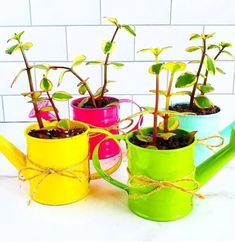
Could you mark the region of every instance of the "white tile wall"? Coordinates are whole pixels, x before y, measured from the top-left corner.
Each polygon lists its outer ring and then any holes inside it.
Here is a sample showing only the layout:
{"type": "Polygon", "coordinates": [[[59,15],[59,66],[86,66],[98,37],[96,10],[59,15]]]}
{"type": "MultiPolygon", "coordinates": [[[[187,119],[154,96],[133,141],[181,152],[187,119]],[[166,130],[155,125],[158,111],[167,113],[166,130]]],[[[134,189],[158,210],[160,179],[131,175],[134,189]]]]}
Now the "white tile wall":
{"type": "MultiPolygon", "coordinates": [[[[171,0],[147,0],[143,1],[129,0],[128,1],[124,0],[101,0],[102,5],[101,12],[102,16],[116,16],[122,23],[137,24],[170,24],[170,10],[171,0]]],[[[101,22],[105,24],[105,19],[101,22]]]]}
{"type": "MultiPolygon", "coordinates": [[[[44,62],[59,65],[70,65],[70,61],[78,54],[85,54],[88,60],[104,58],[101,48],[101,40],[110,39],[115,28],[104,20],[103,16],[113,16],[118,18],[120,22],[130,24],[136,29],[137,37],[133,37],[124,31],[119,32],[116,39],[117,47],[115,53],[110,56],[113,61],[123,61],[126,65],[119,71],[110,67],[109,79],[118,81],[109,86],[110,94],[119,97],[127,97],[144,105],[150,106],[154,104],[154,97],[147,92],[154,87],[154,78],[147,71],[153,59],[149,53],[141,54],[136,51],[148,47],[159,47],[171,45],[175,48],[167,50],[162,56],[161,60],[182,61],[188,61],[199,57],[193,53],[188,53],[184,51],[186,47],[192,44],[188,39],[192,32],[204,33],[217,32],[213,42],[227,41],[232,42],[234,46],[230,51],[235,54],[235,1],[231,0],[163,0],[128,0],[62,0],[58,1],[54,0],[47,1],[43,0],[0,0],[1,5],[0,14],[0,122],[29,121],[28,114],[32,107],[20,94],[28,89],[27,77],[23,74],[14,87],[10,89],[10,83],[19,69],[24,66],[19,53],[9,56],[4,53],[7,46],[10,46],[5,42],[16,32],[25,30],[24,41],[33,41],[34,47],[27,54],[31,63],[39,63],[44,62]]],[[[235,102],[235,61],[224,55],[217,64],[228,74],[224,75],[210,76],[210,80],[216,89],[212,97],[213,101],[224,109],[222,116],[223,125],[235,119],[234,114],[230,108],[235,102]]],[[[77,70],[83,78],[90,77],[90,81],[93,91],[102,84],[102,71],[100,66],[90,66],[80,65],[77,70]]],[[[77,96],[77,80],[68,73],[59,89],[66,90],[77,96]]],[[[62,118],[72,114],[68,103],[58,103],[62,118]]],[[[123,116],[138,110],[128,105],[123,105],[121,112],[123,116]]],[[[39,84],[42,75],[42,71],[34,71],[33,75],[35,83],[39,84]]],[[[166,88],[168,77],[166,72],[161,75],[161,88],[166,88]]],[[[49,78],[55,82],[55,91],[59,72],[52,72],[49,78]]],[[[152,118],[146,116],[145,125],[151,125],[152,118]]],[[[194,71],[196,66],[190,65],[189,70],[194,71]]],[[[172,102],[183,99],[181,98],[172,99],[172,102]]],[[[161,99],[161,106],[163,106],[164,99],[161,99]]]]}
{"type": "Polygon", "coordinates": [[[10,0],[4,1],[6,0],[1,0],[0,3],[0,24],[3,25],[9,26],[12,25],[25,25],[30,24],[30,17],[29,4],[29,0],[19,0],[21,1],[14,0],[10,0]]]}
{"type": "Polygon", "coordinates": [[[172,23],[175,24],[230,24],[235,24],[234,5],[234,0],[195,0],[191,1],[187,0],[172,0],[172,23]]]}

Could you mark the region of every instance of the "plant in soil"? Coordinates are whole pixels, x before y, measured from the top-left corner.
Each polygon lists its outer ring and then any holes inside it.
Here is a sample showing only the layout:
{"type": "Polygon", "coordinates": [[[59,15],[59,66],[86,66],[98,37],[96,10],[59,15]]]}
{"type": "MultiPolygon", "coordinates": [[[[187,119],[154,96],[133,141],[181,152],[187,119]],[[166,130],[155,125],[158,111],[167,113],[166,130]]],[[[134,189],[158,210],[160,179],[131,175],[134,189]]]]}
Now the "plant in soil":
{"type": "MultiPolygon", "coordinates": [[[[25,72],[27,73],[29,87],[29,91],[22,93],[22,95],[29,98],[29,103],[32,103],[39,128],[38,130],[31,130],[28,134],[34,137],[39,138],[49,139],[62,138],[70,137],[81,133],[85,131],[85,129],[81,127],[72,130],[69,126],[69,120],[60,118],[58,109],[56,107],[54,101],[67,101],[73,97],[70,94],[64,91],[58,91],[51,94],[53,87],[53,83],[44,75],[40,83],[40,90],[36,90],[34,84],[35,83],[32,76],[32,70],[36,66],[31,66],[27,58],[26,53],[33,45],[31,42],[22,42],[21,38],[24,33],[24,31],[17,34],[13,34],[15,35],[7,41],[9,42],[14,41],[17,43],[7,48],[6,53],[10,55],[17,51],[21,53],[24,61],[25,67],[18,72],[11,85],[11,88],[22,73],[25,72]],[[42,112],[54,112],[56,119],[56,125],[52,126],[44,126],[42,119],[42,112]],[[47,100],[50,105],[47,106],[39,105],[47,100]]],[[[45,68],[44,65],[38,65],[37,68],[45,68]]]]}
{"type": "Polygon", "coordinates": [[[172,88],[175,78],[175,74],[178,72],[183,72],[186,68],[186,64],[182,62],[170,62],[164,63],[159,61],[159,56],[162,52],[171,47],[166,47],[162,48],[149,48],[140,50],[140,52],[151,52],[154,56],[155,60],[155,64],[150,66],[149,73],[155,76],[155,89],[149,91],[155,94],[155,107],[144,107],[144,111],[133,115],[136,116],[142,114],[149,113],[153,115],[153,128],[152,133],[145,133],[140,130],[138,130],[137,134],[130,139],[131,142],[141,147],[153,149],[174,149],[184,147],[192,143],[196,132],[187,132],[183,130],[178,129],[179,123],[177,116],[181,115],[185,115],[185,113],[181,113],[170,110],[170,101],[172,96],[177,95],[188,95],[188,91],[172,92],[172,88]],[[162,70],[169,71],[170,75],[169,83],[167,89],[167,90],[159,90],[160,78],[160,74],[162,70]],[[159,106],[159,98],[162,94],[165,98],[165,109],[160,111],[159,106]],[[158,120],[159,116],[164,120],[159,123],[158,120]]]}
{"type": "Polygon", "coordinates": [[[89,108],[100,108],[115,104],[119,101],[115,98],[107,98],[103,95],[108,92],[108,84],[115,82],[109,79],[108,72],[108,68],[111,66],[118,69],[123,67],[125,65],[122,63],[110,61],[110,54],[113,53],[116,48],[116,44],[115,41],[117,34],[120,30],[124,30],[132,36],[136,36],[135,31],[128,25],[124,24],[120,24],[116,18],[110,17],[106,17],[106,20],[116,27],[113,34],[110,40],[104,40],[101,46],[103,52],[105,56],[104,60],[100,60],[100,59],[88,61],[87,60],[86,65],[101,65],[103,69],[103,85],[94,92],[91,89],[89,85],[89,78],[82,78],[75,69],[78,66],[86,61],[86,57],[83,55],[78,55],[72,62],[71,67],[61,66],[35,65],[34,68],[45,69],[45,76],[48,76],[49,70],[56,70],[61,69],[63,70],[60,74],[58,82],[58,85],[60,85],[66,73],[70,73],[76,77],[79,81],[78,86],[77,84],[79,94],[83,95],[88,94],[88,97],[85,97],[81,102],[77,104],[78,107],[89,108]]]}
{"type": "Polygon", "coordinates": [[[218,67],[217,61],[220,56],[225,54],[235,59],[235,56],[226,49],[233,47],[231,43],[223,42],[218,43],[220,44],[209,44],[208,39],[212,38],[216,33],[206,34],[195,34],[195,33],[190,36],[190,40],[193,41],[200,40],[201,44],[188,47],[186,50],[188,52],[194,52],[199,51],[201,54],[199,60],[193,60],[188,63],[198,64],[197,71],[194,73],[186,71],[180,75],[177,79],[175,86],[177,88],[183,88],[192,87],[192,91],[188,93],[190,97],[189,104],[178,104],[174,105],[171,109],[179,112],[193,112],[199,115],[203,115],[216,113],[220,111],[218,107],[212,103],[207,94],[213,92],[214,88],[211,83],[208,82],[210,75],[214,76],[216,73],[225,74],[225,73],[222,69],[218,67]],[[214,55],[211,55],[213,51],[214,55]]]}

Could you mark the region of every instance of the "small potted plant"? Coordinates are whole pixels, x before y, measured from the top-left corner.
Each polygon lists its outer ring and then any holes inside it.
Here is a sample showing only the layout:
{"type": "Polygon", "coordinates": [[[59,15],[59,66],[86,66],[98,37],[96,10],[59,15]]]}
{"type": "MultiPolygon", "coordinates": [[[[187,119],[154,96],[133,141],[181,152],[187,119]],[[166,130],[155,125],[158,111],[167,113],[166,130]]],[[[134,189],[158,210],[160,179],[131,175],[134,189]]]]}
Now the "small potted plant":
{"type": "MultiPolygon", "coordinates": [[[[140,110],[142,109],[138,104],[131,100],[127,99],[119,99],[105,95],[108,91],[108,84],[115,81],[111,81],[108,75],[108,67],[121,68],[125,65],[124,64],[117,62],[110,61],[110,54],[114,51],[116,46],[115,39],[119,30],[124,30],[133,36],[136,35],[134,30],[128,25],[120,24],[116,18],[110,17],[105,18],[115,26],[115,30],[112,36],[111,40],[106,40],[102,42],[102,50],[105,56],[105,60],[97,60],[87,61],[85,65],[101,65],[103,69],[103,85],[93,92],[89,84],[89,78],[82,78],[75,69],[79,65],[86,61],[86,57],[83,55],[78,55],[73,61],[71,67],[59,66],[44,66],[46,72],[45,75],[47,76],[50,70],[64,69],[60,74],[58,84],[60,85],[66,73],[72,73],[77,78],[79,82],[77,86],[80,95],[84,95],[88,94],[88,96],[84,96],[76,99],[71,102],[71,105],[73,113],[73,119],[84,122],[90,125],[90,127],[103,128],[114,134],[118,134],[120,129],[119,124],[127,119],[120,120],[119,111],[121,103],[128,103],[137,105],[140,110]]],[[[113,140],[106,140],[102,145],[100,152],[100,157],[104,159],[112,157],[120,153],[120,148],[113,140]]],[[[94,148],[105,136],[104,134],[92,134],[90,137],[90,157],[91,159],[94,148]]],[[[140,117],[136,125],[132,126],[131,131],[139,127],[142,123],[142,117],[140,117]]],[[[122,127],[122,130],[125,130],[131,126],[133,122],[132,121],[125,126],[127,127],[122,127]]]]}
{"type": "MultiPolygon", "coordinates": [[[[88,193],[88,186],[90,178],[98,178],[97,173],[90,176],[89,169],[89,132],[105,132],[98,129],[90,129],[85,123],[60,118],[58,110],[55,105],[55,101],[67,101],[73,97],[68,93],[63,91],[57,91],[51,94],[53,83],[44,75],[40,83],[40,90],[35,90],[34,81],[31,73],[33,68],[48,69],[48,66],[44,65],[33,66],[29,64],[26,53],[33,45],[31,42],[22,42],[21,38],[24,32],[22,32],[13,36],[9,41],[14,41],[17,43],[7,49],[6,53],[10,55],[17,51],[21,52],[25,66],[16,76],[12,84],[14,85],[21,73],[26,72],[28,77],[29,91],[22,94],[29,98],[34,108],[31,115],[36,117],[38,123],[30,125],[25,129],[25,133],[27,145],[27,155],[25,155],[4,138],[0,136],[1,151],[13,164],[19,171],[19,178],[24,181],[28,180],[30,183],[30,191],[31,199],[43,204],[54,205],[59,205],[71,203],[81,199],[88,193]],[[50,122],[43,122],[42,118],[49,119],[55,119],[50,122]],[[45,115],[52,111],[55,115],[45,115]]],[[[109,169],[109,172],[113,172],[120,164],[120,160],[114,166],[109,169]]]]}
{"type": "Polygon", "coordinates": [[[141,114],[149,113],[153,114],[153,126],[139,129],[127,135],[116,135],[110,136],[116,139],[125,139],[128,149],[128,160],[129,186],[125,185],[113,179],[103,172],[99,164],[98,153],[99,145],[96,147],[93,158],[94,165],[97,170],[105,179],[113,184],[126,190],[129,194],[129,198],[128,203],[131,210],[140,216],[151,220],[164,221],[174,220],[183,217],[191,211],[192,207],[192,195],[201,195],[195,194],[199,184],[194,180],[194,160],[195,132],[188,132],[179,128],[179,123],[177,116],[185,114],[169,110],[171,95],[181,95],[186,94],[181,92],[177,93],[172,93],[172,88],[176,73],[186,70],[186,64],[182,62],[171,62],[165,63],[159,62],[159,55],[169,46],[164,48],[149,48],[140,51],[143,52],[149,51],[154,54],[156,63],[149,68],[149,72],[155,76],[155,89],[150,91],[155,93],[155,107],[145,107],[143,111],[132,116],[137,116],[141,114]],[[160,72],[166,70],[170,72],[170,80],[167,90],[159,90],[160,72]],[[166,97],[165,110],[159,109],[159,99],[160,93],[166,97]],[[160,117],[164,120],[158,123],[160,117]]]}
{"type": "Polygon", "coordinates": [[[187,92],[190,98],[189,102],[185,103],[177,103],[172,105],[169,109],[179,112],[190,112],[190,115],[187,115],[179,117],[180,123],[180,127],[184,129],[189,131],[196,130],[198,131],[197,136],[200,138],[204,138],[218,133],[219,121],[219,116],[222,109],[216,105],[212,102],[207,94],[208,94],[214,91],[213,85],[209,83],[210,75],[214,76],[217,73],[226,74],[223,70],[217,66],[217,61],[220,56],[225,54],[233,58],[235,58],[227,49],[232,47],[232,44],[224,42],[220,42],[219,44],[208,44],[208,39],[212,38],[215,33],[210,34],[192,34],[189,39],[192,41],[200,40],[202,44],[195,46],[191,46],[186,49],[187,52],[191,52],[200,51],[201,55],[200,60],[194,60],[189,63],[199,64],[196,73],[189,72],[187,71],[181,74],[178,78],[175,85],[176,88],[187,88],[192,86],[192,90],[187,92]],[[216,53],[213,57],[211,51],[216,51],[216,53]]]}

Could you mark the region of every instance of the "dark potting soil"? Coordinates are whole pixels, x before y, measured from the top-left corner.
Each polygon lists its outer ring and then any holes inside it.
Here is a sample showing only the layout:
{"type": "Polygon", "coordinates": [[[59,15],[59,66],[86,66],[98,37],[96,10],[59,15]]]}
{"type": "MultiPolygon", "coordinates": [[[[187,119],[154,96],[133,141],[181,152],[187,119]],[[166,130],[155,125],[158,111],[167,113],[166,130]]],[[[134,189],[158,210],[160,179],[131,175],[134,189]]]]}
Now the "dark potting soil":
{"type": "Polygon", "coordinates": [[[45,129],[36,130],[34,129],[29,132],[28,135],[36,138],[45,139],[60,139],[72,137],[77,135],[81,134],[87,130],[84,128],[77,128],[75,129],[71,129],[67,131],[58,129],[53,129],[49,130],[45,129]]]}
{"type": "MultiPolygon", "coordinates": [[[[157,140],[157,146],[156,144],[157,149],[162,150],[168,150],[182,148],[187,146],[194,142],[194,136],[193,136],[188,133],[186,133],[180,136],[176,135],[172,137],[167,140],[162,139],[164,138],[158,137],[157,140]]],[[[143,148],[147,148],[148,146],[152,146],[152,144],[150,143],[144,142],[140,140],[135,136],[133,136],[129,141],[135,145],[136,145],[143,148]]],[[[150,138],[152,135],[153,134],[149,134],[150,138]]]]}
{"type": "MultiPolygon", "coordinates": [[[[114,98],[103,98],[102,100],[96,99],[96,103],[97,107],[95,108],[104,108],[105,107],[112,104],[112,103],[116,104],[114,103],[118,103],[118,99],[114,98]]],[[[91,109],[94,108],[96,107],[94,107],[92,102],[91,99],[83,105],[82,108],[87,108],[91,109]]],[[[77,105],[78,107],[78,104],[77,105]]]]}
{"type": "Polygon", "coordinates": [[[196,114],[197,115],[206,115],[218,113],[220,110],[220,108],[216,106],[210,107],[212,108],[205,109],[201,109],[199,108],[195,105],[194,104],[192,109],[189,108],[189,104],[177,104],[173,106],[172,107],[171,105],[169,109],[174,111],[181,112],[192,112],[196,114]]]}

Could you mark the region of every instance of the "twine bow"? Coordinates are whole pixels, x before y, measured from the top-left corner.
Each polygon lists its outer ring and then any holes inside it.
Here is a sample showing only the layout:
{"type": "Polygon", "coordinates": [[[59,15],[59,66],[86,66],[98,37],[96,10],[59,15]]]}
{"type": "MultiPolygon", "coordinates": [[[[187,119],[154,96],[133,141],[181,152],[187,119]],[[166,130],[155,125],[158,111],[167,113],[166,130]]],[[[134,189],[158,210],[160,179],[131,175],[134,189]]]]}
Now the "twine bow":
{"type": "Polygon", "coordinates": [[[213,136],[209,136],[204,138],[198,139],[198,144],[204,145],[204,146],[210,150],[215,153],[215,151],[216,153],[215,148],[218,148],[224,145],[224,138],[222,136],[218,135],[211,135],[213,136]],[[214,139],[216,139],[221,140],[216,144],[209,144],[205,142],[208,141],[209,141],[214,139]]]}
{"type": "Polygon", "coordinates": [[[27,166],[18,171],[18,179],[23,182],[32,180],[41,176],[42,176],[38,183],[34,189],[30,197],[30,200],[28,201],[28,205],[30,205],[32,200],[33,200],[35,195],[43,182],[48,176],[56,174],[57,175],[69,178],[78,180],[78,182],[81,182],[84,178],[88,179],[87,175],[84,171],[76,169],[72,169],[75,167],[82,164],[83,163],[88,159],[87,155],[86,158],[81,161],[67,167],[62,168],[60,169],[42,166],[34,162],[28,158],[27,157],[27,162],[34,166],[30,167],[32,166],[27,166]],[[33,175],[28,177],[22,174],[27,171],[32,171],[37,173],[33,175]],[[76,174],[78,173],[82,174],[80,175],[76,174]]]}
{"type": "MultiPolygon", "coordinates": [[[[174,181],[163,181],[155,180],[149,177],[145,176],[134,175],[130,175],[129,180],[129,187],[132,188],[136,188],[138,189],[143,188],[152,187],[154,188],[150,191],[146,193],[140,194],[130,194],[130,198],[134,199],[138,199],[147,197],[165,188],[172,188],[180,191],[186,193],[190,194],[204,200],[205,196],[196,192],[198,190],[200,186],[198,182],[194,179],[190,178],[186,178],[190,176],[189,175],[184,178],[178,179],[174,181]],[[181,182],[186,182],[193,185],[193,188],[186,188],[180,185],[177,184],[181,182]],[[134,181],[139,183],[133,183],[133,181],[134,181]]],[[[192,173],[191,174],[195,172],[195,168],[192,173]]]]}

